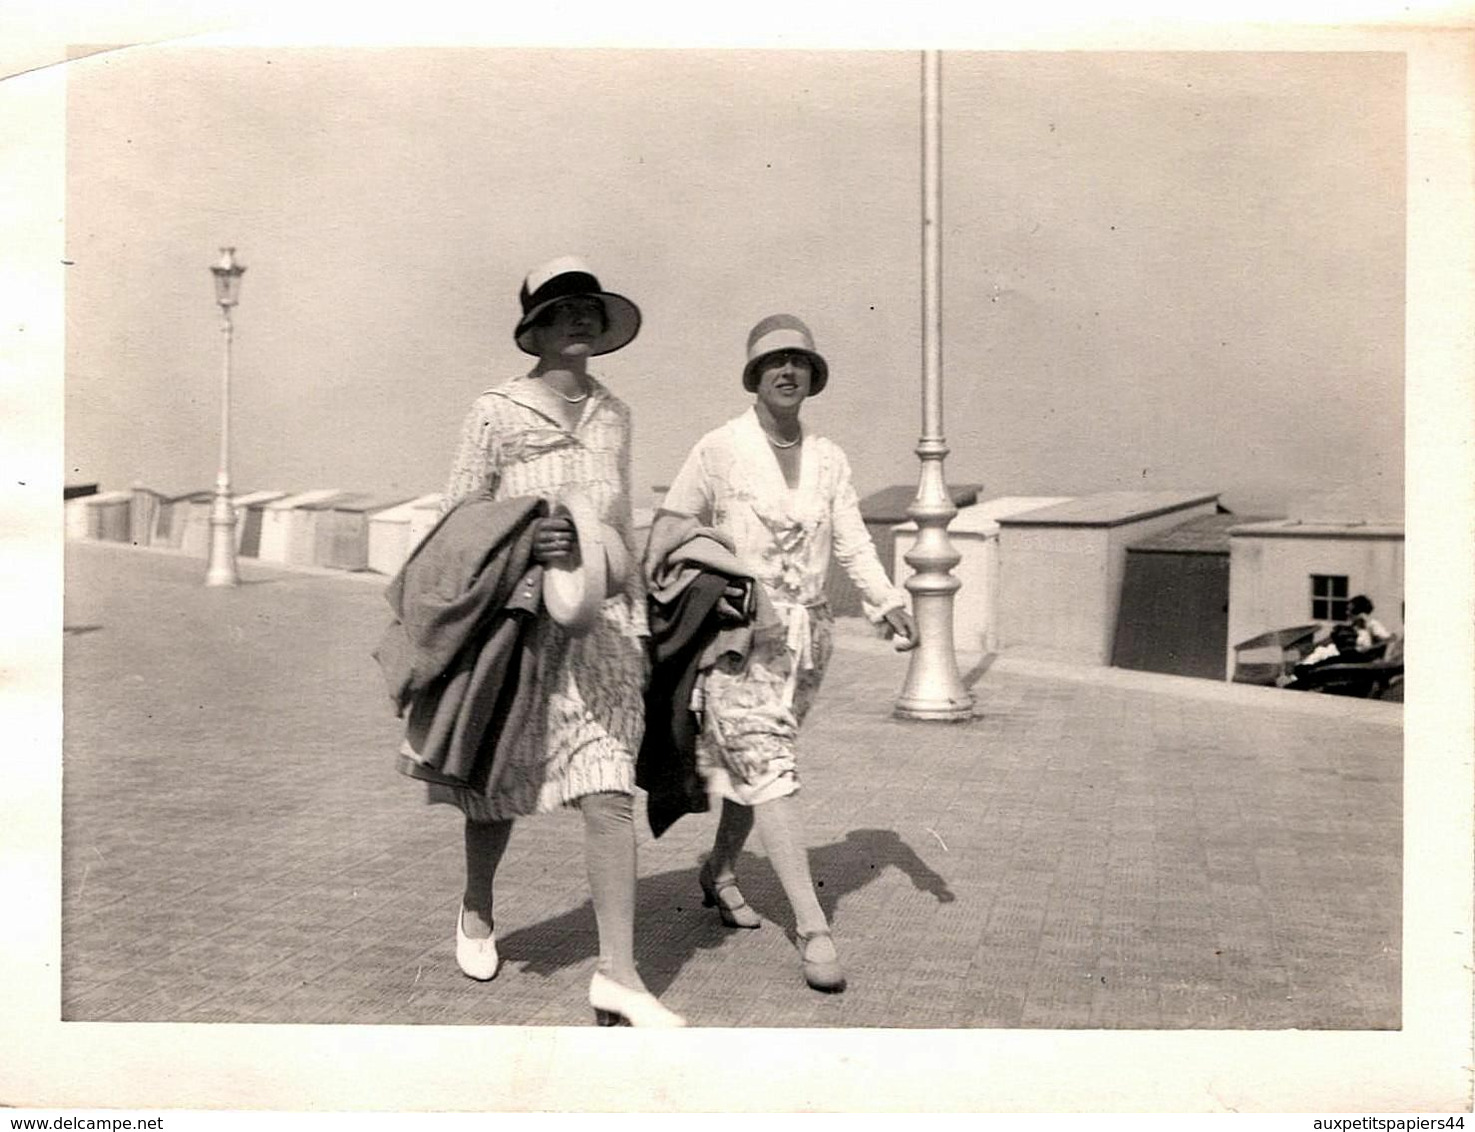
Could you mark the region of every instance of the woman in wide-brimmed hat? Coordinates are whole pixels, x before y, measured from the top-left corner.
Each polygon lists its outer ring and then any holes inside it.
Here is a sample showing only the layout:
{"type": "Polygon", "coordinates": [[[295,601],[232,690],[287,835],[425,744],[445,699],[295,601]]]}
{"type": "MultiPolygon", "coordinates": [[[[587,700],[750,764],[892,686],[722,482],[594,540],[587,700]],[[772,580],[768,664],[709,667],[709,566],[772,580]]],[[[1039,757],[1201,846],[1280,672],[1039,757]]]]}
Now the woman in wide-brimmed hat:
{"type": "MultiPolygon", "coordinates": [[[[588,993],[602,1023],[620,1019],[634,1025],[681,1025],[684,1021],[649,994],[635,968],[633,951],[636,851],[633,817],[634,763],[643,733],[643,692],[647,675],[645,598],[637,570],[620,579],[609,569],[615,592],[591,603],[570,599],[562,612],[546,579],[545,602],[554,615],[536,621],[536,667],[520,679],[533,682],[531,719],[517,731],[491,794],[431,784],[430,800],[457,804],[465,813],[466,885],[456,927],[456,959],[468,977],[493,979],[498,965],[493,918],[493,880],[516,818],[574,806],[582,811],[587,868],[600,942],[600,959],[588,993]]],[[[588,371],[588,360],[628,345],[640,328],[640,312],[630,300],[605,289],[579,258],[562,257],[531,272],[522,286],[515,341],[535,362],[529,371],[479,396],[466,419],[444,507],[481,492],[498,499],[535,496],[552,504],[573,503],[578,525],[561,510],[539,522],[532,554],[551,576],[581,556],[584,563],[632,559],[629,408],[588,371]],[[594,556],[581,542],[597,527],[612,553],[594,556]]],[[[588,581],[602,597],[603,577],[588,581]]]]}
{"type": "Polygon", "coordinates": [[[786,314],[761,320],[749,333],[743,388],[755,396],[751,409],[699,439],[669,490],[653,527],[648,568],[659,571],[659,548],[679,544],[684,525],[709,524],[730,539],[738,556],[762,584],[784,624],[782,633],[757,635],[742,661],[719,660],[705,678],[702,730],[697,744],[697,764],[709,792],[722,798],[721,816],[712,851],[699,874],[705,900],[730,927],[758,928],[762,924],[737,887],[734,866],[754,825],[793,909],[803,977],[815,990],[842,991],[846,983],[829,925],[814,890],[795,797],[799,782],[795,748],[798,730],[818,691],[832,652],[832,617],[824,596],[832,555],[860,589],[867,615],[907,648],[916,642],[916,630],[903,595],[883,570],[862,519],[846,455],[833,441],[806,432],[799,419],[803,402],[827,388],[830,370],[803,321],[786,314]]]}

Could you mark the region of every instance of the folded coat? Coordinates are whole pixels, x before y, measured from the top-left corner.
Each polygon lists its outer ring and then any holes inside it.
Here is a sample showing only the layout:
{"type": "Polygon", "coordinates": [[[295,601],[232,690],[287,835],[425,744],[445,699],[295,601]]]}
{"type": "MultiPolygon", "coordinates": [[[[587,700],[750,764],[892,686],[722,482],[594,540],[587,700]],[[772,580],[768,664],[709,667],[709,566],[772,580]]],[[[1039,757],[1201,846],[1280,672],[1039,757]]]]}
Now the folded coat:
{"type": "Polygon", "coordinates": [[[658,838],[683,814],[705,812],[709,807],[706,787],[697,768],[696,750],[701,720],[691,705],[698,680],[723,655],[746,656],[756,627],[775,628],[779,623],[763,588],[731,553],[731,545],[719,533],[691,522],[676,530],[646,560],[652,670],[645,700],[645,734],[637,759],[636,784],[647,791],[647,817],[653,836],[658,838]],[[733,587],[743,595],[738,599],[728,594],[733,587]]]}
{"type": "Polygon", "coordinates": [[[648,613],[651,636],[651,675],[645,698],[645,729],[636,764],[636,784],[647,792],[647,817],[653,836],[660,837],[681,815],[706,811],[709,805],[704,785],[696,766],[696,742],[700,727],[690,706],[694,687],[701,669],[700,661],[717,631],[714,615],[729,579],[706,570],[693,577],[668,604],[650,598],[648,613]]]}
{"type": "Polygon", "coordinates": [[[396,712],[407,720],[400,769],[413,777],[490,793],[496,784],[500,737],[513,734],[531,706],[519,675],[524,664],[532,664],[530,626],[541,605],[541,569],[532,560],[533,521],[547,513],[546,503],[528,496],[495,502],[488,494],[463,499],[433,527],[388,586],[385,594],[394,615],[373,654],[382,669],[396,712]]]}

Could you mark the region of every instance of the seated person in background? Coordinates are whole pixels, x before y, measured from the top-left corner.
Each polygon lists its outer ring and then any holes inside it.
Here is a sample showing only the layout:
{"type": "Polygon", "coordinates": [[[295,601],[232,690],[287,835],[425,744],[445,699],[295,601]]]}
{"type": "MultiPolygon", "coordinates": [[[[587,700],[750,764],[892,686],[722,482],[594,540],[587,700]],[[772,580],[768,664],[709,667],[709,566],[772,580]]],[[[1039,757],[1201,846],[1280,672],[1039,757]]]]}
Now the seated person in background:
{"type": "Polygon", "coordinates": [[[1309,669],[1335,662],[1343,662],[1355,659],[1358,652],[1358,630],[1351,622],[1335,624],[1328,640],[1315,648],[1301,661],[1295,665],[1294,671],[1299,675],[1309,669]]]}
{"type": "Polygon", "coordinates": [[[1294,667],[1297,674],[1307,669],[1330,663],[1353,663],[1377,660],[1382,656],[1392,635],[1383,625],[1372,617],[1373,603],[1364,595],[1357,595],[1348,602],[1348,620],[1334,626],[1329,637],[1315,648],[1294,667]]]}
{"type": "Polygon", "coordinates": [[[1371,616],[1374,610],[1374,604],[1364,595],[1358,595],[1349,600],[1348,607],[1348,623],[1353,626],[1357,633],[1356,651],[1361,652],[1368,652],[1377,645],[1384,644],[1390,640],[1392,635],[1383,625],[1371,616]]]}

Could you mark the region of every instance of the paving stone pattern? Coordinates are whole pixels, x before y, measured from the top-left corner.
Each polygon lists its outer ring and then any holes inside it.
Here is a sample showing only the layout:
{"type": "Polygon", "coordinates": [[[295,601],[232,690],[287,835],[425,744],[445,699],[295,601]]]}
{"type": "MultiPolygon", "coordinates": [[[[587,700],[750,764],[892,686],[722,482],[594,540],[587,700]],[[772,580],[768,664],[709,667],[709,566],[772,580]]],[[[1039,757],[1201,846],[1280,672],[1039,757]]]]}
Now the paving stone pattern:
{"type": "MultiPolygon", "coordinates": [[[[687,816],[658,841],[641,821],[638,958],[646,983],[697,1026],[1395,1029],[1399,1025],[1402,707],[1132,673],[999,663],[972,672],[979,714],[968,724],[915,724],[890,718],[907,663],[855,622],[844,626],[828,683],[801,739],[802,802],[814,870],[851,983],[844,995],[821,996],[802,985],[787,904],[755,839],[741,869],[744,893],[766,922],[759,932],[730,932],[700,902],[696,869],[715,824],[712,815],[687,816]]],[[[496,914],[503,969],[492,983],[473,983],[455,968],[453,932],[462,876],[460,818],[393,769],[399,731],[370,651],[386,620],[382,580],[244,562],[238,590],[205,589],[200,560],[122,547],[70,543],[66,569],[62,1018],[93,1021],[589,1025],[586,992],[598,949],[576,813],[560,813],[520,822],[498,878],[496,914]]]]}

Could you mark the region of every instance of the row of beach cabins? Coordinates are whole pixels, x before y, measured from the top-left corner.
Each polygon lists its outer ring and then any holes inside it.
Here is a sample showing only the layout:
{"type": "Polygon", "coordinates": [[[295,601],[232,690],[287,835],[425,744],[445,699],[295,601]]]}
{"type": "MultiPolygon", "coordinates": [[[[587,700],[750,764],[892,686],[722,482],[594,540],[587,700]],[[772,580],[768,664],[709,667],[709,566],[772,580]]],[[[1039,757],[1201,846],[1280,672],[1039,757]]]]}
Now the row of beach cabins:
{"type": "MultiPolygon", "coordinates": [[[[1370,595],[1385,626],[1402,635],[1403,524],[1367,521],[1309,506],[1284,519],[1236,515],[1223,508],[1215,491],[1111,491],[1078,496],[980,498],[980,484],[950,488],[958,512],[948,532],[960,560],[952,572],[962,585],[954,610],[955,642],[967,652],[1003,653],[1196,677],[1260,682],[1264,672],[1282,672],[1299,645],[1343,618],[1351,595],[1370,595]]],[[[235,495],[237,555],[270,563],[393,576],[440,517],[440,494],[396,498],[324,488],[307,492],[260,491],[235,495]]],[[[169,549],[204,559],[209,555],[212,491],[168,497],[143,487],[101,493],[91,484],[66,489],[67,537],[169,549]]],[[[861,514],[889,574],[899,582],[912,573],[906,557],[919,537],[907,514],[915,489],[897,484],[862,499],[861,514]]],[[[860,615],[861,597],[842,570],[832,570],[827,597],[836,616],[860,615]]],[[[656,486],[649,507],[635,509],[636,538],[642,542],[664,489],[656,486]]]]}
{"type": "MultiPolygon", "coordinates": [[[[237,555],[274,563],[393,575],[440,516],[440,494],[392,498],[329,488],[302,492],[258,491],[233,495],[237,555]]],[[[88,491],[86,486],[69,490],[65,505],[68,538],[117,542],[168,549],[203,558],[208,555],[213,491],[199,491],[171,498],[143,487],[107,492],[88,491]]]]}

